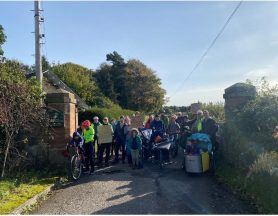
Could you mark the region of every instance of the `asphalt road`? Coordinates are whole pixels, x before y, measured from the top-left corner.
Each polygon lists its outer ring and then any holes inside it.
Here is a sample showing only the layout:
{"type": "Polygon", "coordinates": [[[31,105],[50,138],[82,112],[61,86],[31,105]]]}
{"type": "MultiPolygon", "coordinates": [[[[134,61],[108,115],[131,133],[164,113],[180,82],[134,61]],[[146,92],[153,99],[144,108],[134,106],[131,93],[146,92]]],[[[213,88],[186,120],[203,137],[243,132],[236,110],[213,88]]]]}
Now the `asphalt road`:
{"type": "Polygon", "coordinates": [[[162,171],[154,164],[150,162],[144,166],[144,169],[137,170],[133,170],[126,164],[119,164],[115,166],[99,170],[93,175],[85,175],[78,181],[54,192],[33,214],[248,214],[255,213],[251,206],[235,197],[233,193],[215,181],[213,177],[206,175],[197,175],[189,176],[182,171],[180,167],[180,158],[173,163],[167,166],[162,171]]]}

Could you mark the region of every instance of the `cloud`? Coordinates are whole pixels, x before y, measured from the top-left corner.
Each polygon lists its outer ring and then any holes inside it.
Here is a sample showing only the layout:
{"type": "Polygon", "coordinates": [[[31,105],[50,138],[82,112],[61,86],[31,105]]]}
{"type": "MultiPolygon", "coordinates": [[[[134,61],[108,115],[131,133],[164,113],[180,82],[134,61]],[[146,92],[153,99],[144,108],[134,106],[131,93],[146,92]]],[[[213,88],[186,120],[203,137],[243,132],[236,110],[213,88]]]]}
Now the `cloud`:
{"type": "Polygon", "coordinates": [[[270,63],[263,66],[259,68],[255,68],[251,70],[244,74],[244,78],[248,79],[253,80],[259,79],[265,76],[270,82],[274,83],[278,82],[278,57],[275,57],[270,63]]]}
{"type": "Polygon", "coordinates": [[[223,86],[214,87],[216,86],[208,87],[198,87],[185,90],[179,92],[173,96],[167,105],[171,105],[184,106],[190,105],[192,103],[200,101],[203,102],[216,102],[223,101],[223,99],[224,89],[228,87],[230,85],[221,85],[223,86]]]}
{"type": "Polygon", "coordinates": [[[250,79],[251,77],[251,79],[254,78],[260,78],[265,76],[269,76],[270,75],[272,70],[271,67],[264,67],[266,68],[255,69],[248,72],[244,75],[245,77],[250,79]]]}

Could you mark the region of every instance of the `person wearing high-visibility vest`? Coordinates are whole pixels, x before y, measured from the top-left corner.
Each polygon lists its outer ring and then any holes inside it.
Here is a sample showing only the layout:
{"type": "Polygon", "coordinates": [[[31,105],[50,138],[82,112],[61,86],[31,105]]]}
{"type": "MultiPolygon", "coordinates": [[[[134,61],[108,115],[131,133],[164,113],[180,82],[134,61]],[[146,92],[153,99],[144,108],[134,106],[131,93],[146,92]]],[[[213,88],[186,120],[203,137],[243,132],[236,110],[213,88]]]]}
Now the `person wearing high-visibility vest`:
{"type": "Polygon", "coordinates": [[[197,113],[197,117],[195,121],[192,126],[192,131],[195,133],[202,133],[203,131],[203,112],[202,110],[198,110],[197,113]]]}
{"type": "Polygon", "coordinates": [[[90,121],[88,120],[87,120],[82,123],[82,135],[84,139],[84,143],[83,147],[85,151],[85,162],[86,170],[88,173],[89,169],[89,165],[90,167],[90,174],[94,172],[94,144],[93,146],[94,138],[94,128],[90,121]]]}

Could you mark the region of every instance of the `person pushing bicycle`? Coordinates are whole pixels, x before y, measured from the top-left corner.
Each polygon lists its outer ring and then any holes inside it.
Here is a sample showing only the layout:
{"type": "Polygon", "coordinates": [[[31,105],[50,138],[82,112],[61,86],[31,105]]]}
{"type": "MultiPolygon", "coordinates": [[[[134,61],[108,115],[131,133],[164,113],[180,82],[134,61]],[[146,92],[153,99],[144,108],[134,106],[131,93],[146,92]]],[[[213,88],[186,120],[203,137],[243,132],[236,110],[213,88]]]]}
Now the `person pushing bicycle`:
{"type": "Polygon", "coordinates": [[[85,120],[82,124],[82,135],[84,139],[84,145],[83,145],[85,152],[85,161],[86,171],[89,171],[89,164],[90,166],[90,174],[94,172],[94,144],[93,146],[94,138],[94,134],[95,134],[93,125],[90,124],[92,123],[88,120],[85,120]]]}

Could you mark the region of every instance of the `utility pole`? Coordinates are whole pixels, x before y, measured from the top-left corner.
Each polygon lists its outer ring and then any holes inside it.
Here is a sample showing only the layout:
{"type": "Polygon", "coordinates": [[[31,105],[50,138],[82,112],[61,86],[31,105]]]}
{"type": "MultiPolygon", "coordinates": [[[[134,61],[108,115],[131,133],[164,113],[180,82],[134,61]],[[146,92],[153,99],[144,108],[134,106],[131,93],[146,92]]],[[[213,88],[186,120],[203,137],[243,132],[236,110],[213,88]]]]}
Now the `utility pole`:
{"type": "Polygon", "coordinates": [[[41,39],[43,36],[41,33],[41,28],[40,22],[43,22],[43,18],[41,18],[40,14],[41,8],[41,4],[40,0],[35,0],[34,3],[34,10],[35,28],[35,67],[36,77],[40,84],[40,85],[42,89],[42,81],[43,77],[42,70],[42,64],[41,47],[41,39]]]}

